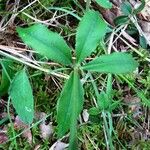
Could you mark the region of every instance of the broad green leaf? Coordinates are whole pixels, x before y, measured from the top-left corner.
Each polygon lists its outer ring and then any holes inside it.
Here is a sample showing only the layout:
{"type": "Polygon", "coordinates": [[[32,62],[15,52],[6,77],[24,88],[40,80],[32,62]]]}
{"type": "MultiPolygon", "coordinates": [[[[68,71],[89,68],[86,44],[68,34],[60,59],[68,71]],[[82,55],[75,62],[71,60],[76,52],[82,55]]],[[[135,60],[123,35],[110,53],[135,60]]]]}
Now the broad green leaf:
{"type": "Polygon", "coordinates": [[[32,123],[34,115],[34,103],[32,91],[29,80],[26,74],[25,69],[23,69],[23,70],[17,73],[12,82],[10,86],[9,93],[13,105],[20,118],[23,122],[28,124],[32,123]]]}
{"type": "Polygon", "coordinates": [[[112,7],[112,3],[108,0],[95,0],[99,5],[107,9],[113,8],[112,7]]]}
{"type": "Polygon", "coordinates": [[[68,150],[78,150],[78,146],[77,135],[77,127],[76,129],[77,123],[77,119],[73,119],[72,117],[71,121],[72,119],[70,126],[70,133],[69,142],[69,146],[68,150]]]}
{"type": "Polygon", "coordinates": [[[11,77],[13,76],[13,72],[11,68],[11,67],[13,63],[12,61],[7,59],[4,59],[0,61],[2,68],[1,84],[0,87],[0,96],[1,96],[5,95],[8,91],[10,84],[11,77]]]}
{"type": "Polygon", "coordinates": [[[22,28],[18,27],[17,30],[17,31],[19,35],[26,44],[32,48],[37,52],[42,55],[52,60],[56,61],[65,65],[67,65],[71,64],[71,51],[70,49],[62,37],[58,34],[51,31],[44,26],[45,25],[40,24],[36,24],[32,26],[27,28],[22,28]]]}
{"type": "Polygon", "coordinates": [[[130,15],[132,12],[132,8],[131,4],[127,1],[126,1],[122,3],[121,6],[121,11],[122,11],[124,15],[130,15]]]}
{"type": "Polygon", "coordinates": [[[68,81],[67,80],[62,91],[60,97],[58,101],[57,108],[57,113],[58,131],[58,136],[61,137],[70,129],[71,129],[71,133],[74,134],[76,131],[76,127],[75,125],[77,121],[79,115],[82,109],[84,96],[83,88],[80,81],[79,76],[77,71],[73,71],[75,72],[72,72],[68,81]],[[74,129],[74,131],[72,130],[74,129]],[[73,127],[74,125],[74,128],[73,127]]]}
{"type": "Polygon", "coordinates": [[[86,64],[82,67],[80,67],[84,70],[99,72],[104,73],[110,73],[117,74],[133,72],[136,68],[138,65],[138,64],[133,58],[131,55],[126,53],[120,52],[119,53],[115,52],[116,53],[113,53],[109,55],[103,55],[86,64]]]}
{"type": "Polygon", "coordinates": [[[91,54],[96,48],[100,41],[104,36],[106,34],[107,26],[103,19],[101,17],[99,13],[93,10],[90,10],[86,12],[79,24],[79,26],[77,30],[76,41],[76,51],[77,63],[80,63],[83,59],[91,54]]]}

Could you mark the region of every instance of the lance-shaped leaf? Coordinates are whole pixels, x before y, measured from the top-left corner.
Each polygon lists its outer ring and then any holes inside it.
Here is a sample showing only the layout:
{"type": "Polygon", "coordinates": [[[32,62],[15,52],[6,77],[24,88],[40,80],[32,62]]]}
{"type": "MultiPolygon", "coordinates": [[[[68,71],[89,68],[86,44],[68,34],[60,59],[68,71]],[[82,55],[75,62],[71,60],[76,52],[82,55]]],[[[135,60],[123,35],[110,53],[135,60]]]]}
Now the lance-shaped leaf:
{"type": "Polygon", "coordinates": [[[93,10],[90,10],[86,12],[81,21],[77,30],[76,41],[76,51],[77,63],[80,63],[83,59],[91,54],[96,48],[100,41],[104,36],[106,33],[107,26],[103,19],[101,17],[99,13],[93,10]]]}
{"type": "Polygon", "coordinates": [[[138,64],[133,58],[131,55],[126,53],[121,52],[119,53],[113,53],[109,55],[103,55],[86,64],[82,67],[80,67],[84,70],[99,72],[104,73],[112,73],[116,74],[127,73],[134,71],[138,65],[138,64]]]}
{"type": "Polygon", "coordinates": [[[34,114],[34,103],[32,91],[29,80],[24,69],[22,71],[18,72],[12,82],[9,90],[9,94],[12,101],[12,103],[21,120],[25,123],[29,124],[32,123],[34,114]]]}
{"type": "MultiPolygon", "coordinates": [[[[75,125],[79,115],[82,109],[83,103],[83,94],[84,96],[83,88],[80,81],[79,76],[77,71],[73,71],[75,72],[72,72],[69,79],[65,84],[59,99],[58,101],[57,108],[57,113],[58,131],[58,136],[61,137],[71,128],[72,129],[72,125],[75,125]]],[[[72,131],[74,130],[70,130],[74,133],[71,134],[75,133],[72,131]]],[[[73,127],[76,128],[76,127],[77,126],[73,127]]]]}
{"type": "Polygon", "coordinates": [[[22,28],[18,27],[17,30],[17,31],[19,35],[26,44],[32,48],[37,52],[42,55],[52,60],[56,61],[65,65],[71,64],[71,51],[70,49],[62,37],[58,34],[51,31],[44,26],[45,25],[40,24],[36,24],[32,26],[27,28],[22,28]]]}
{"type": "Polygon", "coordinates": [[[99,5],[107,9],[113,8],[112,7],[112,3],[108,0],[95,0],[99,5]]]}

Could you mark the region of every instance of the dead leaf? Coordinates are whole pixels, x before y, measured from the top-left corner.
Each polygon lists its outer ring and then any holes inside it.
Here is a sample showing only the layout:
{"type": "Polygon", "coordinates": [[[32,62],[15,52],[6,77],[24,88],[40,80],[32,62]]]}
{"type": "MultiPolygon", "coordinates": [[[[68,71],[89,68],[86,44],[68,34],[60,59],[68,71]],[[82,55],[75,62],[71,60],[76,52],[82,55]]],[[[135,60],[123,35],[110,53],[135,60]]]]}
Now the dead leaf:
{"type": "Polygon", "coordinates": [[[63,142],[59,141],[58,141],[54,143],[49,150],[64,150],[70,145],[63,142]]]}
{"type": "Polygon", "coordinates": [[[0,144],[5,143],[8,139],[8,137],[5,132],[1,131],[0,134],[0,144]]]}
{"type": "Polygon", "coordinates": [[[34,150],[40,150],[41,144],[40,146],[39,144],[35,146],[34,150]]]}
{"type": "Polygon", "coordinates": [[[141,105],[140,101],[141,101],[138,97],[126,96],[126,98],[124,100],[125,103],[128,104],[130,112],[133,113],[133,117],[136,118],[137,118],[142,114],[141,109],[141,105]]]}
{"type": "Polygon", "coordinates": [[[89,119],[89,114],[87,109],[84,109],[82,115],[84,122],[87,122],[89,119]]]}
{"type": "Polygon", "coordinates": [[[144,20],[150,21],[150,0],[145,0],[146,4],[144,8],[141,12],[142,17],[143,15],[144,20]]]}
{"type": "Polygon", "coordinates": [[[41,138],[46,139],[50,138],[53,133],[53,127],[51,121],[47,126],[45,122],[44,122],[40,124],[39,129],[40,127],[40,131],[41,135],[40,133],[41,138]]]}
{"type": "Polygon", "coordinates": [[[139,46],[136,44],[136,40],[127,33],[128,32],[122,31],[122,36],[128,40],[129,42],[135,46],[139,46]]]}
{"type": "MultiPolygon", "coordinates": [[[[29,125],[24,124],[20,119],[19,116],[16,116],[14,124],[14,128],[18,130],[22,129],[26,129],[29,128],[29,125]]],[[[31,130],[26,130],[28,131],[23,132],[22,137],[26,138],[29,143],[32,144],[32,135],[31,130]]]]}
{"type": "MultiPolygon", "coordinates": [[[[40,124],[39,126],[40,130],[40,136],[42,139],[46,139],[50,138],[53,133],[53,129],[52,122],[51,122],[47,124],[46,121],[47,120],[43,120],[40,124]]],[[[45,118],[47,116],[46,113],[42,112],[37,112],[36,115],[36,119],[40,120],[41,119],[45,118]]]]}

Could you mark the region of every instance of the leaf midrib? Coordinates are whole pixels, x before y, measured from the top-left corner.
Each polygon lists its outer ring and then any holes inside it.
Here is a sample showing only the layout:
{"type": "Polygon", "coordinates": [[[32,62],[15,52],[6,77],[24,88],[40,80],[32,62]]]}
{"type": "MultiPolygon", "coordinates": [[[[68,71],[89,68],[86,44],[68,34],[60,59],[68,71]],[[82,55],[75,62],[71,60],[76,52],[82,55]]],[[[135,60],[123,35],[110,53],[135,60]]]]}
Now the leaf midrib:
{"type": "Polygon", "coordinates": [[[82,55],[83,51],[82,51],[85,46],[86,42],[90,35],[93,31],[94,30],[93,26],[97,23],[98,18],[96,14],[96,17],[93,17],[94,19],[91,26],[90,27],[90,32],[87,32],[87,35],[84,41],[84,45],[83,43],[82,48],[79,48],[81,49],[77,51],[80,52],[78,57],[78,61],[82,58],[80,58],[82,55]],[[91,31],[91,29],[92,29],[92,30],[91,31]]]}
{"type": "MultiPolygon", "coordinates": [[[[25,34],[33,39],[37,42],[41,43],[43,47],[44,44],[44,48],[45,47],[49,50],[52,51],[49,47],[49,45],[42,40],[37,37],[36,38],[31,34],[25,31],[25,34]],[[45,45],[46,45],[47,46],[45,46],[45,45]]],[[[50,48],[51,46],[53,50],[53,47],[55,49],[63,56],[64,56],[67,61],[70,62],[70,59],[68,57],[70,56],[68,56],[60,50],[54,42],[53,41],[52,45],[50,43],[50,48]],[[55,46],[52,46],[53,44],[55,46]]],[[[54,53],[56,53],[55,51],[54,53]]],[[[52,59],[52,58],[51,57],[51,59],[52,59]]]]}

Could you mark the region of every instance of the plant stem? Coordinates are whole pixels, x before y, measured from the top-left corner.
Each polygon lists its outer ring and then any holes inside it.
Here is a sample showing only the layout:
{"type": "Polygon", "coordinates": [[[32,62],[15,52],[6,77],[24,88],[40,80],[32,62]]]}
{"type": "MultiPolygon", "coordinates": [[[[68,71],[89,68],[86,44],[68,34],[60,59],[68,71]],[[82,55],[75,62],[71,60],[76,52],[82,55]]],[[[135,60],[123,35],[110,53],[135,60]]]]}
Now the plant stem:
{"type": "Polygon", "coordinates": [[[91,0],[86,0],[86,10],[87,12],[90,8],[90,6],[91,0]]]}
{"type": "Polygon", "coordinates": [[[51,74],[58,77],[68,79],[68,76],[66,75],[54,72],[49,69],[43,68],[33,64],[25,61],[19,58],[7,53],[0,50],[0,54],[3,56],[5,56],[9,58],[19,62],[26,65],[38,70],[42,71],[46,73],[51,74]]]}
{"type": "MultiPolygon", "coordinates": [[[[14,138],[16,136],[13,124],[11,119],[10,110],[10,102],[11,100],[9,96],[7,104],[7,113],[10,124],[10,125],[12,132],[14,138]]],[[[1,63],[2,67],[4,70],[6,75],[10,82],[11,82],[11,79],[2,61],[1,63]]],[[[18,150],[17,142],[16,141],[16,137],[14,140],[15,149],[18,150]]]]}
{"type": "MultiPolygon", "coordinates": [[[[10,108],[9,110],[10,106],[10,102],[11,100],[9,96],[7,106],[7,112],[10,123],[11,127],[10,125],[13,135],[13,137],[17,136],[16,135],[15,132],[11,118],[10,113],[10,108]]],[[[18,150],[17,141],[16,143],[16,138],[14,138],[14,142],[15,148],[17,150],[18,150]]]]}
{"type": "Polygon", "coordinates": [[[110,131],[109,126],[108,128],[107,116],[105,112],[106,111],[102,111],[102,116],[104,121],[104,125],[107,133],[108,141],[105,142],[109,145],[109,146],[111,150],[114,150],[113,143],[112,142],[111,135],[109,131],[110,131]]]}
{"type": "Polygon", "coordinates": [[[111,95],[112,91],[112,74],[109,73],[107,79],[106,92],[106,93],[109,97],[110,99],[111,97],[112,93],[111,95]]]}
{"type": "Polygon", "coordinates": [[[81,17],[80,17],[75,13],[69,10],[63,8],[57,7],[49,7],[48,10],[58,10],[66,13],[73,16],[74,17],[78,20],[80,21],[81,19],[81,17]]]}
{"type": "Polygon", "coordinates": [[[28,128],[24,130],[15,136],[11,138],[7,141],[2,144],[3,145],[15,139],[20,136],[24,133],[28,131],[32,128],[38,125],[49,117],[51,114],[48,114],[48,115],[38,121],[32,125],[28,128]]]}
{"type": "MultiPolygon", "coordinates": [[[[106,115],[105,111],[102,111],[102,116],[104,121],[104,125],[106,130],[107,135],[106,139],[106,143],[108,148],[110,147],[111,150],[114,150],[114,148],[111,137],[111,134],[110,134],[112,131],[112,128],[110,129],[109,128],[107,120],[107,113],[106,115]],[[109,131],[110,131],[111,131],[110,133],[109,131]],[[108,137],[108,141],[107,139],[108,137]]],[[[90,73],[90,78],[92,82],[93,87],[97,98],[98,100],[99,94],[97,87],[91,74],[90,73]]],[[[108,77],[108,84],[109,86],[107,87],[107,91],[110,95],[111,88],[110,84],[112,83],[111,80],[112,78],[111,73],[108,77]]],[[[109,126],[111,122],[111,121],[109,121],[109,126]]],[[[110,120],[110,118],[108,119],[110,120]]]]}

